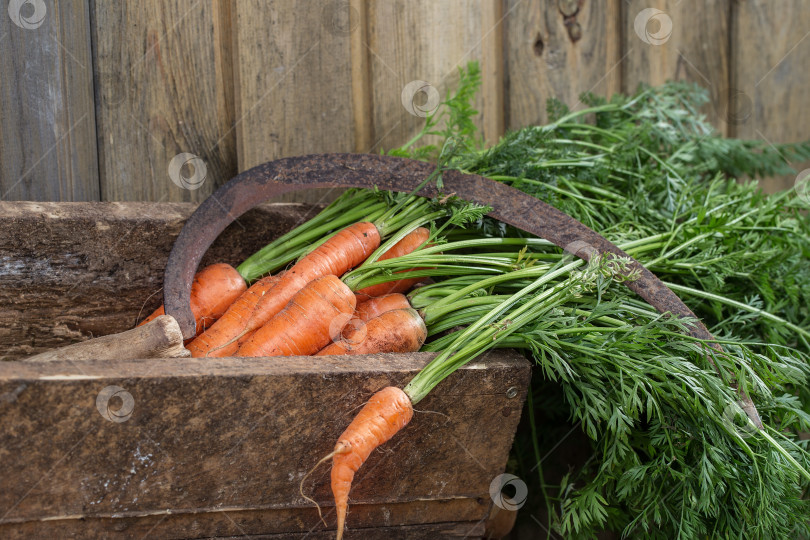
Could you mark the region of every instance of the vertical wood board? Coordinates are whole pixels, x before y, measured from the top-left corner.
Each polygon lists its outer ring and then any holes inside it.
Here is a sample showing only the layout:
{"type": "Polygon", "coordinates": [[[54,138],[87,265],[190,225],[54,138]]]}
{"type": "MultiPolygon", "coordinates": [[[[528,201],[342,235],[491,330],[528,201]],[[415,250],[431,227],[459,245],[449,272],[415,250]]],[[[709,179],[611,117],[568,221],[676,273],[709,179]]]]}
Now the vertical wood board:
{"type": "Polygon", "coordinates": [[[117,2],[106,0],[95,0],[92,4],[98,140],[102,199],[110,201],[150,200],[155,201],[200,201],[236,173],[235,136],[232,129],[233,119],[230,43],[230,3],[222,1],[117,2]]]}
{"type": "Polygon", "coordinates": [[[585,107],[579,100],[580,93],[587,92],[608,96],[620,90],[620,75],[619,0],[610,0],[606,2],[563,0],[548,2],[533,2],[522,0],[507,0],[505,13],[507,98],[506,127],[512,129],[547,122],[546,102],[549,97],[557,98],[574,110],[585,107]]]}
{"type": "Polygon", "coordinates": [[[640,83],[658,86],[669,80],[683,80],[696,83],[709,91],[711,103],[704,107],[703,111],[718,130],[725,135],[735,120],[733,109],[728,102],[730,79],[730,48],[729,41],[731,0],[710,0],[701,4],[699,8],[692,3],[675,0],[630,0],[623,5],[623,45],[625,58],[622,63],[623,77],[622,90],[627,93],[634,92],[640,83]]]}
{"type": "Polygon", "coordinates": [[[99,200],[99,188],[92,72],[89,10],[85,2],[32,2],[6,1],[0,11],[0,156],[0,200],[99,200]]]}

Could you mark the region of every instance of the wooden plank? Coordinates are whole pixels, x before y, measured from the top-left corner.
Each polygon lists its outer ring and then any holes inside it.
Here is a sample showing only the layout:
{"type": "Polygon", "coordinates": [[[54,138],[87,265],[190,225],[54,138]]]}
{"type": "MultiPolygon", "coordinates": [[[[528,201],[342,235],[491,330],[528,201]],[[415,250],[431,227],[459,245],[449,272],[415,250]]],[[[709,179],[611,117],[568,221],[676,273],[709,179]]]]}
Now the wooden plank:
{"type": "Polygon", "coordinates": [[[109,201],[145,200],[160,201],[200,201],[236,173],[235,141],[230,68],[230,3],[223,1],[116,2],[96,0],[92,4],[97,116],[99,129],[98,141],[102,199],[109,201]],[[178,158],[176,171],[168,172],[174,157],[185,153],[199,157],[204,165],[194,161],[179,169],[188,159],[178,158]],[[184,184],[179,175],[192,180],[184,184]],[[197,189],[186,189],[189,183],[197,189]]]}
{"type": "Polygon", "coordinates": [[[692,3],[675,0],[629,0],[623,7],[624,51],[626,58],[622,63],[624,92],[634,92],[641,82],[657,86],[669,80],[684,80],[694,82],[709,90],[712,102],[702,110],[720,132],[727,135],[729,125],[735,121],[727,99],[730,81],[730,60],[729,41],[731,0],[710,0],[701,4],[698,10],[692,3]]]}
{"type": "MultiPolygon", "coordinates": [[[[733,92],[737,95],[738,120],[733,127],[732,136],[749,139],[762,139],[772,143],[801,141],[810,139],[810,112],[806,106],[810,98],[810,74],[807,69],[806,60],[810,55],[810,12],[802,0],[785,0],[778,3],[754,0],[742,0],[735,3],[732,39],[733,67],[733,92]]],[[[797,177],[791,176],[765,180],[762,185],[769,192],[792,187],[797,177]]],[[[810,163],[792,163],[797,172],[810,167],[810,163]]]]}
{"type": "Polygon", "coordinates": [[[13,2],[4,2],[0,20],[0,108],[0,200],[30,200],[77,201],[99,199],[99,187],[88,6],[83,2],[13,2]]]}
{"type": "MultiPolygon", "coordinates": [[[[0,362],[0,423],[0,471],[6,488],[0,492],[0,531],[29,530],[53,533],[64,526],[81,529],[84,536],[102,535],[119,524],[134,524],[127,537],[145,530],[138,522],[152,523],[158,536],[194,533],[194,537],[225,534],[303,533],[322,528],[315,509],[299,495],[298,486],[305,473],[332,448],[337,437],[372,393],[385,385],[404,385],[434,354],[407,354],[325,358],[317,363],[308,357],[54,362],[46,364],[0,362]],[[228,525],[220,512],[229,512],[239,520],[228,525]],[[166,518],[156,525],[154,515],[166,518]],[[197,527],[183,530],[193,520],[197,527]]],[[[375,452],[354,479],[349,527],[395,526],[484,520],[490,507],[489,484],[504,469],[530,376],[530,364],[519,354],[500,350],[467,365],[439,385],[420,405],[405,435],[396,436],[381,452],[375,452]]],[[[334,526],[328,467],[321,468],[306,481],[303,489],[323,506],[330,527],[334,526]]]]}
{"type": "Polygon", "coordinates": [[[579,101],[580,93],[587,92],[608,96],[620,90],[621,61],[619,23],[619,0],[610,0],[606,2],[587,2],[572,0],[560,0],[553,2],[527,2],[519,0],[507,0],[506,5],[505,30],[506,42],[505,46],[507,86],[507,129],[515,129],[528,125],[546,123],[546,101],[553,96],[575,109],[584,107],[579,101]]]}
{"type": "MultiPolygon", "coordinates": [[[[453,90],[457,87],[459,67],[464,67],[469,60],[481,60],[482,71],[488,76],[497,72],[497,54],[483,52],[486,47],[496,47],[497,28],[484,28],[484,21],[495,24],[494,6],[489,6],[484,17],[484,4],[493,0],[460,0],[453,2],[435,2],[420,0],[405,3],[388,0],[370,0],[368,12],[370,64],[372,85],[374,142],[370,150],[391,149],[404,144],[424,126],[424,114],[430,111],[453,90]],[[413,81],[423,81],[429,85],[425,91],[418,91],[423,85],[413,81]],[[403,104],[408,104],[414,112],[409,112],[403,104]]],[[[475,105],[482,114],[479,123],[493,115],[499,115],[497,96],[490,96],[485,102],[480,92],[475,105]]],[[[493,92],[487,81],[487,92],[493,92]]]]}
{"type": "MultiPolygon", "coordinates": [[[[0,203],[0,281],[0,359],[15,359],[93,337],[126,330],[160,304],[163,271],[171,247],[185,221],[197,205],[189,203],[0,203]]],[[[226,229],[204,257],[203,265],[218,261],[236,264],[276,237],[313,216],[317,209],[294,204],[266,205],[247,213],[226,229]]]]}
{"type": "MultiPolygon", "coordinates": [[[[351,152],[355,150],[355,120],[353,92],[363,85],[362,79],[353,84],[351,35],[362,31],[358,10],[347,1],[287,0],[270,3],[259,0],[245,0],[235,3],[234,32],[236,56],[236,126],[239,171],[244,170],[273,159],[311,153],[334,152],[351,152]]],[[[328,191],[291,195],[279,200],[305,200],[316,203],[328,201],[328,191]]]]}

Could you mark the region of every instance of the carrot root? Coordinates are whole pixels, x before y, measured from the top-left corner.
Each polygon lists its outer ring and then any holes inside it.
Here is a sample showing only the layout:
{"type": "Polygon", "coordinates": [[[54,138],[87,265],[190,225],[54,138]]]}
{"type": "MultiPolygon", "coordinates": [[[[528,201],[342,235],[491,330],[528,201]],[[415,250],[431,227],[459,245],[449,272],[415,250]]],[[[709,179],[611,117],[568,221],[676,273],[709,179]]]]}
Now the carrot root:
{"type": "Polygon", "coordinates": [[[338,439],[332,457],[331,485],[337,511],[337,539],[342,540],[348,506],[348,497],[355,474],[367,459],[372,451],[389,440],[399,431],[407,425],[413,416],[413,408],[409,396],[401,389],[394,387],[386,387],[374,394],[338,439]]]}

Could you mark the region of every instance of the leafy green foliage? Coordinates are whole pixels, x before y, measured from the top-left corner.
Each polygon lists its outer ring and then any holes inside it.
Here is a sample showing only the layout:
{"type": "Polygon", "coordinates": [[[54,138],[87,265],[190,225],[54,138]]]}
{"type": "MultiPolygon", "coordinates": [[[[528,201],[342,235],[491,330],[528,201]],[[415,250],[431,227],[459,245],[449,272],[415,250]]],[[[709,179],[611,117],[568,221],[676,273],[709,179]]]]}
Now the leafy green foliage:
{"type": "MultiPolygon", "coordinates": [[[[438,160],[443,166],[484,175],[525,191],[571,215],[616,243],[637,242],[628,252],[676,289],[686,303],[722,342],[727,354],[711,353],[714,366],[706,360],[709,349],[684,334],[689,321],[661,317],[623,287],[606,288],[565,300],[507,337],[500,345],[524,348],[537,362],[532,408],[522,424],[511,462],[524,481],[541,480],[529,488],[545,506],[549,524],[564,537],[594,538],[604,528],[632,537],[679,538],[711,537],[794,538],[809,535],[807,484],[789,460],[809,469],[808,444],[797,434],[810,431],[808,354],[810,347],[810,226],[805,204],[791,191],[765,197],[753,182],[735,179],[792,172],[787,161],[810,159],[810,142],[781,145],[721,138],[698,111],[709,98],[698,86],[675,82],[656,88],[642,87],[631,96],[581,96],[586,109],[573,111],[554,99],[547,104],[551,123],[510,132],[491,148],[482,149],[470,106],[480,72],[472,63],[461,77],[460,89],[438,114],[452,119],[441,132],[431,123],[395,155],[438,160]],[[541,460],[573,431],[589,441],[591,457],[570,465],[568,474],[552,479],[541,460]],[[732,381],[753,398],[767,428],[763,433],[749,431],[739,416],[732,381]],[[441,135],[445,145],[419,148],[416,144],[424,134],[441,135]]],[[[487,305],[453,312],[439,328],[471,325],[492,308],[487,305]]],[[[485,217],[477,223],[483,237],[527,236],[485,217]]],[[[420,293],[416,298],[435,301],[458,280],[460,287],[471,282],[452,278],[420,293]]],[[[555,248],[535,247],[519,256],[538,262],[559,253],[555,248]]],[[[504,285],[476,291],[501,297],[513,291],[504,285]]],[[[437,351],[453,342],[453,332],[432,342],[437,351]]]]}

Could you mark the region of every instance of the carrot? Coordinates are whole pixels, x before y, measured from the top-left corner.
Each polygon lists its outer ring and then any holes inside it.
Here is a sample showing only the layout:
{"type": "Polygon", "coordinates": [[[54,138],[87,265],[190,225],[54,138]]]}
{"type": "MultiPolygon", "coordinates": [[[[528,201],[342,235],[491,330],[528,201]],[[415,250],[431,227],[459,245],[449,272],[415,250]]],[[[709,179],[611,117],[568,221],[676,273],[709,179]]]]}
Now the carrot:
{"type": "Polygon", "coordinates": [[[187,346],[193,357],[221,357],[232,356],[238,348],[239,344],[236,340],[239,334],[245,327],[256,305],[264,295],[274,287],[280,279],[279,275],[262,278],[256,282],[236,299],[222,316],[207,330],[196,338],[187,346]]]}
{"type": "Polygon", "coordinates": [[[319,351],[316,356],[355,354],[398,353],[419,351],[427,336],[427,330],[424,322],[415,309],[408,308],[388,311],[370,320],[362,326],[344,334],[340,340],[336,341],[319,351]]]}
{"type": "Polygon", "coordinates": [[[398,293],[394,293],[373,298],[361,302],[357,300],[357,307],[354,315],[347,325],[346,329],[347,331],[363,324],[385,312],[397,309],[404,309],[412,307],[409,301],[404,295],[398,293]]]}
{"type": "MultiPolygon", "coordinates": [[[[411,278],[395,281],[387,282],[374,285],[355,291],[359,301],[364,301],[370,298],[381,296],[391,293],[402,293],[407,291],[417,283],[424,280],[426,278],[411,278]]],[[[378,260],[385,260],[402,256],[412,252],[425,243],[430,236],[429,230],[423,227],[419,227],[410,233],[384,253],[378,260]]]]}
{"type": "Polygon", "coordinates": [[[372,451],[392,438],[396,433],[407,425],[413,416],[413,408],[409,396],[399,388],[387,386],[373,395],[339,438],[332,454],[331,486],[336,505],[337,519],[337,540],[342,540],[348,503],[348,497],[355,473],[367,459],[372,451]]]}
{"type": "Polygon", "coordinates": [[[264,325],[246,342],[237,350],[237,356],[277,356],[312,355],[340,336],[344,326],[354,312],[356,302],[353,292],[334,275],[327,275],[310,282],[294,295],[284,308],[264,325]]]}
{"type": "Polygon", "coordinates": [[[211,344],[212,349],[225,345],[234,339],[241,339],[247,334],[262,327],[283,309],[293,297],[309,283],[323,276],[331,275],[338,276],[363,262],[380,244],[380,234],[374,223],[358,222],[342,230],[299,261],[283,275],[270,294],[266,294],[260,299],[247,322],[239,328],[225,333],[228,337],[220,342],[211,344]]]}
{"type": "MultiPolygon", "coordinates": [[[[195,317],[197,335],[202,334],[208,326],[221,317],[232,303],[246,290],[246,283],[237,270],[225,263],[218,263],[206,267],[196,274],[191,287],[190,307],[195,317]]],[[[142,325],[164,314],[164,306],[162,305],[138,325],[142,325]]]]}

